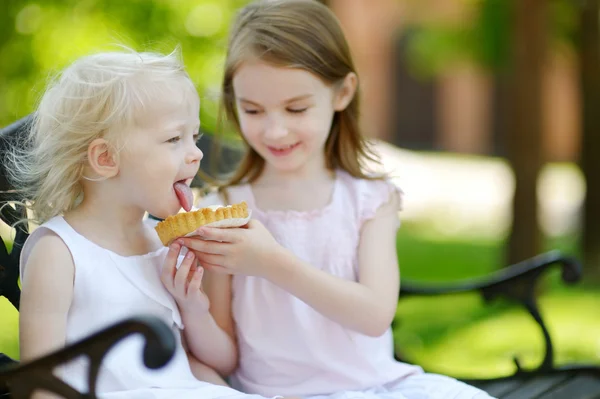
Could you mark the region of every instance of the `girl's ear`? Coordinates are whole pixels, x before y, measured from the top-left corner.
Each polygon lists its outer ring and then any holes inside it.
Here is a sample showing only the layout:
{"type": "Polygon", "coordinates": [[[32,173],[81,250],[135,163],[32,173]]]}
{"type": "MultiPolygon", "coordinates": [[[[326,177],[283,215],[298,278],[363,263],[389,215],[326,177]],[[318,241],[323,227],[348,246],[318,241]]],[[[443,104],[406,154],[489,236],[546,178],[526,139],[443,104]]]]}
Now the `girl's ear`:
{"type": "Polygon", "coordinates": [[[117,156],[112,146],[104,139],[99,138],[91,142],[88,148],[88,161],[89,167],[94,174],[106,179],[116,176],[119,170],[118,167],[117,156]]]}
{"type": "Polygon", "coordinates": [[[353,98],[356,92],[358,85],[358,76],[353,72],[349,72],[346,76],[339,87],[337,87],[334,99],[334,111],[342,111],[349,105],[353,98]]]}

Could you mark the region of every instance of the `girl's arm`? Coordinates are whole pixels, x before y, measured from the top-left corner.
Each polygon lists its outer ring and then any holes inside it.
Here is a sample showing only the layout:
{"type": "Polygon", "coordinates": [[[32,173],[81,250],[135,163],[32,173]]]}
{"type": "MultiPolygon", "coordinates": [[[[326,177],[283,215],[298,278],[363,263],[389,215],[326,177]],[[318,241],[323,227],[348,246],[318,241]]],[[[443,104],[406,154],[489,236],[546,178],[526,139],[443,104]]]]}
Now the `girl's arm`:
{"type": "Polygon", "coordinates": [[[374,218],[363,224],[358,251],[359,275],[358,282],[346,280],[317,269],[303,261],[275,242],[264,226],[254,221],[250,222],[247,229],[216,229],[202,228],[197,231],[205,240],[190,238],[181,239],[185,246],[197,252],[198,259],[210,270],[223,273],[239,273],[259,276],[267,279],[303,301],[325,316],[348,328],[369,336],[380,336],[390,327],[397,307],[399,287],[399,273],[396,250],[396,234],[399,226],[398,211],[400,202],[399,195],[394,191],[389,201],[378,209],[374,218]]]}
{"type": "Polygon", "coordinates": [[[210,312],[218,326],[229,335],[233,342],[236,342],[235,329],[235,325],[233,320],[231,304],[232,296],[232,277],[227,274],[217,273],[206,270],[203,282],[204,290],[210,301],[210,312]]]}
{"type": "Polygon", "coordinates": [[[237,365],[237,349],[234,342],[228,334],[220,328],[210,313],[206,312],[182,311],[182,317],[185,328],[183,332],[186,344],[191,354],[200,362],[213,369],[223,376],[227,376],[233,372],[237,365]]]}
{"type": "MultiPolygon", "coordinates": [[[[20,358],[23,363],[36,359],[65,346],[66,336],[67,314],[72,302],[75,267],[70,252],[62,240],[55,233],[48,233],[41,237],[32,249],[24,270],[20,308],[20,358]]],[[[33,398],[58,398],[54,395],[40,393],[33,398]]]]}
{"type": "Polygon", "coordinates": [[[187,352],[188,361],[191,369],[192,373],[196,379],[216,385],[228,386],[227,382],[213,369],[204,364],[194,357],[191,353],[187,352]]]}
{"type": "Polygon", "coordinates": [[[379,208],[374,218],[364,223],[361,233],[358,251],[359,276],[357,282],[339,278],[309,265],[288,252],[279,252],[273,262],[274,266],[268,278],[274,283],[305,302],[325,316],[351,329],[369,336],[380,336],[389,328],[396,313],[400,281],[396,247],[396,235],[399,224],[397,212],[399,208],[399,198],[395,192],[390,201],[379,208]]]}
{"type": "MultiPolygon", "coordinates": [[[[215,273],[209,269],[205,269],[202,285],[205,293],[208,297],[210,302],[210,312],[219,327],[229,335],[234,343],[236,343],[235,326],[232,314],[232,279],[231,275],[220,273],[215,273]]],[[[223,205],[229,203],[226,197],[228,192],[225,190],[221,193],[208,194],[202,201],[201,206],[218,205],[223,205]]]]}
{"type": "Polygon", "coordinates": [[[185,343],[191,354],[202,363],[214,369],[222,375],[228,375],[235,369],[237,362],[237,349],[234,342],[227,333],[223,331],[215,321],[209,311],[210,301],[201,288],[204,272],[203,268],[197,266],[197,262],[193,253],[188,252],[178,269],[176,265],[179,254],[182,248],[176,244],[171,244],[161,275],[161,280],[167,289],[175,299],[179,308],[184,326],[183,335],[185,339],[185,343]]]}
{"type": "MultiPolygon", "coordinates": [[[[221,375],[225,377],[231,374],[237,366],[237,352],[235,334],[235,329],[232,316],[231,307],[231,277],[228,275],[218,274],[205,271],[202,281],[204,291],[208,298],[210,303],[210,313],[214,321],[221,330],[227,334],[230,343],[236,349],[234,362],[231,365],[229,372],[221,372],[221,375]]],[[[228,385],[221,381],[217,378],[213,378],[211,371],[192,355],[190,359],[190,364],[194,374],[198,379],[216,384],[228,385]]]]}

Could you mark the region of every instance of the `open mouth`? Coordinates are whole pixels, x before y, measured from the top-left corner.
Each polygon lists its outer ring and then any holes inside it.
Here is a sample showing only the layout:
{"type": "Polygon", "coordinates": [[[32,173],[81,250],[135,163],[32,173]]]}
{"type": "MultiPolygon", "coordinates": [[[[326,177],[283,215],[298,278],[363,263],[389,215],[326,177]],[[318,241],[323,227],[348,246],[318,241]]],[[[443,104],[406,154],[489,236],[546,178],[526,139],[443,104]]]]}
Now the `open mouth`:
{"type": "Polygon", "coordinates": [[[268,146],[269,151],[276,156],[284,156],[289,154],[295,150],[300,144],[300,142],[295,143],[290,145],[274,147],[275,146],[268,146]]]}

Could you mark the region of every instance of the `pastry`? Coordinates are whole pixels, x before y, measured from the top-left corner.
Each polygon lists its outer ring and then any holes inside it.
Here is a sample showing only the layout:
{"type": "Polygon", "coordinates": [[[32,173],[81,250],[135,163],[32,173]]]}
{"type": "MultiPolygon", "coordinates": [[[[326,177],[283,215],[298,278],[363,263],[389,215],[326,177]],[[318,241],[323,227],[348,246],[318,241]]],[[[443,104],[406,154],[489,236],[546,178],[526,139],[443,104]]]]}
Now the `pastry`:
{"type": "Polygon", "coordinates": [[[179,237],[192,235],[196,229],[202,226],[218,227],[225,228],[243,226],[249,222],[252,211],[248,209],[246,202],[225,206],[216,205],[203,208],[193,211],[185,212],[170,216],[156,225],[155,228],[163,245],[167,246],[174,240],[179,237]]]}

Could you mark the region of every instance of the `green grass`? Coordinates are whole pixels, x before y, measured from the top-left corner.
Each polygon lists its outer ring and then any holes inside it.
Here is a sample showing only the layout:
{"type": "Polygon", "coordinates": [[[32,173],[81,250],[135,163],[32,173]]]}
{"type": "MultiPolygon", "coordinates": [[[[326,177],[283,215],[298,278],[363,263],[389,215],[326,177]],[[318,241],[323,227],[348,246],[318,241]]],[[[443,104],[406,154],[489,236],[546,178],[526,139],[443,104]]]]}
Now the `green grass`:
{"type": "MultiPolygon", "coordinates": [[[[398,256],[401,273],[403,278],[420,281],[454,281],[467,278],[482,276],[506,266],[505,239],[471,239],[467,240],[457,237],[453,239],[437,235],[429,229],[425,229],[418,223],[405,223],[398,233],[397,240],[398,256]]],[[[557,249],[579,257],[578,242],[578,237],[574,236],[566,237],[550,237],[545,240],[544,251],[557,249]]]]}
{"type": "MultiPolygon", "coordinates": [[[[497,302],[485,305],[477,293],[428,298],[408,298],[400,300],[395,327],[395,340],[397,349],[405,357],[429,370],[464,378],[475,377],[492,377],[510,374],[514,371],[513,357],[518,355],[525,367],[532,367],[539,363],[544,351],[541,333],[526,312],[507,303],[497,302]]],[[[466,240],[442,238],[416,224],[405,224],[398,234],[398,247],[399,261],[403,278],[420,281],[445,282],[485,275],[504,266],[504,244],[502,240],[466,240]]],[[[543,284],[546,290],[538,301],[556,344],[556,364],[579,362],[600,363],[600,290],[566,287],[561,284],[558,272],[551,272],[543,284]]],[[[0,300],[0,350],[15,358],[18,354],[18,314],[6,300],[0,300]]],[[[546,249],[560,249],[577,255],[577,237],[547,239],[546,249]]]]}
{"type": "Polygon", "coordinates": [[[0,352],[4,353],[11,357],[16,358],[18,357],[18,313],[6,298],[2,297],[0,299],[0,319],[2,322],[0,325],[0,352]]]}
{"type": "Polygon", "coordinates": [[[419,234],[417,227],[405,226],[399,230],[397,241],[398,257],[402,278],[420,281],[450,281],[485,275],[503,266],[503,247],[497,242],[471,242],[456,240],[439,240],[419,234]]]}

